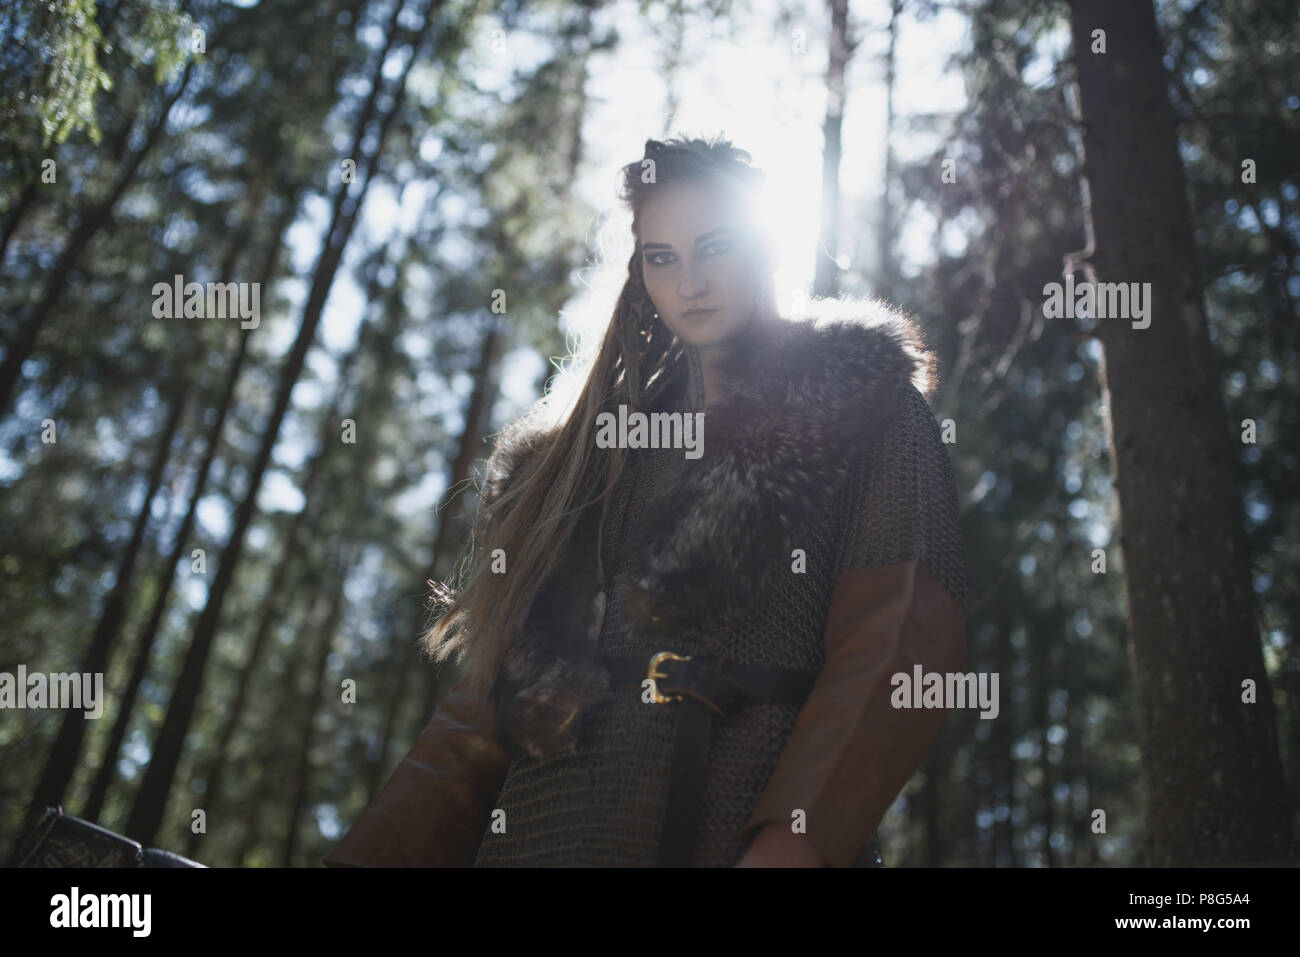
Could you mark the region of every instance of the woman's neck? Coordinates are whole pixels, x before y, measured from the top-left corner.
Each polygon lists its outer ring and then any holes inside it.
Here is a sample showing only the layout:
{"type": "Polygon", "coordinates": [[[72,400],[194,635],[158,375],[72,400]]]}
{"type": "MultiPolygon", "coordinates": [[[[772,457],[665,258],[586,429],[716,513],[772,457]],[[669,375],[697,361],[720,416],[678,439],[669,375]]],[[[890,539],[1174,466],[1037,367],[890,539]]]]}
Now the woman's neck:
{"type": "Polygon", "coordinates": [[[721,354],[715,349],[703,349],[687,345],[683,349],[687,372],[687,377],[684,398],[688,411],[700,411],[717,400],[720,377],[717,364],[721,354]]]}
{"type": "Polygon", "coordinates": [[[686,406],[686,411],[704,411],[707,406],[716,403],[721,395],[724,376],[721,370],[725,359],[735,350],[749,350],[757,339],[765,334],[766,323],[770,321],[766,317],[761,320],[754,319],[725,341],[702,347],[683,345],[683,358],[687,371],[682,401],[686,406]]]}

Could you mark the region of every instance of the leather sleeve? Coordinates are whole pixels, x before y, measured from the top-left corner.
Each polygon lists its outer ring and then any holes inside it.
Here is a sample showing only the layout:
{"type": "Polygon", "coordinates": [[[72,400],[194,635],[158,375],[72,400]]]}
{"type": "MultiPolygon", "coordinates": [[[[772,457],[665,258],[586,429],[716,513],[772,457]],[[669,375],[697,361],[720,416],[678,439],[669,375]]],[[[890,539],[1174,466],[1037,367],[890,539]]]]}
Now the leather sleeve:
{"type": "Polygon", "coordinates": [[[824,632],[825,663],[766,789],[743,832],[749,838],[764,824],[775,820],[788,827],[795,808],[806,811],[807,834],[827,863],[849,867],[874,834],[886,811],[923,759],[947,716],[942,709],[894,709],[892,676],[900,671],[911,677],[916,664],[925,672],[959,672],[965,669],[965,573],[955,480],[940,429],[924,395],[909,385],[893,424],[875,448],[860,449],[838,513],[841,537],[836,577],[824,632]]]}
{"type": "Polygon", "coordinates": [[[376,797],[322,863],[328,867],[359,866],[402,867],[471,866],[511,762],[508,754],[494,741],[491,708],[485,699],[467,692],[464,679],[449,694],[376,797]]]}
{"type": "Polygon", "coordinates": [[[876,830],[886,811],[919,765],[946,718],[945,710],[893,708],[891,677],[901,671],[912,677],[914,664],[926,672],[961,672],[966,668],[965,615],[962,604],[918,557],[892,565],[854,569],[842,574],[836,582],[825,632],[826,664],[800,714],[775,771],[743,831],[747,839],[770,821],[789,827],[794,809],[806,812],[807,837],[831,866],[850,866],[876,830]]]}

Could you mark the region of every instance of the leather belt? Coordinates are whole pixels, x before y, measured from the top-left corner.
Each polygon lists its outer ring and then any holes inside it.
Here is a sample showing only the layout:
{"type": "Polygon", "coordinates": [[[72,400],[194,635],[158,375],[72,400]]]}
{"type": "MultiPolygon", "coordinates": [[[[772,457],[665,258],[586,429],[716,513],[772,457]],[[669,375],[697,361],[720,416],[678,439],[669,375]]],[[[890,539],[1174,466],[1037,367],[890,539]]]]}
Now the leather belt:
{"type": "Polygon", "coordinates": [[[602,655],[613,685],[629,685],[641,688],[649,679],[651,699],[658,704],[679,704],[681,708],[674,737],[665,816],[657,866],[689,867],[693,864],[701,799],[707,763],[713,718],[729,719],[756,699],[801,705],[810,694],[819,672],[739,663],[716,655],[681,655],[666,651],[651,655],[602,655]]]}

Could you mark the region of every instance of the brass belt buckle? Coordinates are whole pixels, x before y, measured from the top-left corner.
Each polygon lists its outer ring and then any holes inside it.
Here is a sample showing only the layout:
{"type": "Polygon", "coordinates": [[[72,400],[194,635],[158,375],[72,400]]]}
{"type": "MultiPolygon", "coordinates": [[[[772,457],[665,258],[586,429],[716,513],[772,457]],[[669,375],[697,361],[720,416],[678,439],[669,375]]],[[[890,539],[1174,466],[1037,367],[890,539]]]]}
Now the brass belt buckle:
{"type": "Polygon", "coordinates": [[[690,660],[690,656],[683,656],[667,651],[662,651],[652,656],[649,662],[647,677],[650,682],[650,689],[654,703],[668,703],[681,700],[683,695],[661,695],[658,690],[657,679],[667,679],[667,674],[658,669],[665,660],[682,661],[690,660]]]}

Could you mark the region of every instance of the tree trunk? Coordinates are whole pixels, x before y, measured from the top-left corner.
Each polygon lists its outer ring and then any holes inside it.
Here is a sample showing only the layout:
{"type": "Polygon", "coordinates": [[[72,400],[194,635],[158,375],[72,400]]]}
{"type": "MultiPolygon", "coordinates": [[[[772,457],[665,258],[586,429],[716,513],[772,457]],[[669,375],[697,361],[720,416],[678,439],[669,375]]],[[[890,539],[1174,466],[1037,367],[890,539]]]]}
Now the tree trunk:
{"type": "Polygon", "coordinates": [[[382,69],[399,31],[396,21],[404,5],[398,4],[389,25],[385,47],[377,59],[369,93],[358,118],[349,156],[362,158],[363,179],[354,199],[349,197],[348,184],[342,184],[335,197],[330,224],[315,269],[299,332],[282,371],[274,404],[250,477],[247,493],[237,509],[232,532],[176,684],[164,723],[126,828],[126,834],[146,845],[154,843],[193,714],[224,598],[233,580],[246,532],[255,512],[257,495],[290,401],[292,390],[302,370],[333,281],[369,185],[373,182],[392,122],[403,108],[408,77],[434,19],[428,5],[420,28],[411,40],[412,51],[394,88],[389,109],[380,116],[377,140],[368,156],[362,150],[384,83],[382,69]]]}
{"type": "MultiPolygon", "coordinates": [[[[246,659],[240,670],[235,697],[222,725],[210,765],[203,777],[206,783],[205,806],[211,818],[221,801],[227,754],[244,713],[244,707],[277,615],[279,600],[301,546],[299,539],[308,517],[320,514],[316,506],[318,484],[322,481],[330,452],[337,448],[335,437],[352,370],[366,353],[372,351],[369,337],[363,332],[339,366],[338,387],[328,411],[321,418],[316,450],[305,469],[305,475],[300,484],[304,505],[290,520],[283,537],[283,548],[264,599],[258,625],[246,659]]],[[[187,856],[196,857],[203,835],[191,832],[187,856]]],[[[356,461],[367,462],[371,459],[360,446],[356,450],[356,461]]],[[[380,354],[384,360],[395,353],[390,352],[380,354]]],[[[368,437],[374,432],[368,428],[362,434],[368,437]]]]}
{"type": "Polygon", "coordinates": [[[891,198],[891,188],[895,175],[895,157],[892,145],[892,136],[895,124],[896,50],[900,16],[903,8],[903,0],[892,0],[888,32],[888,45],[885,60],[885,86],[886,108],[884,136],[884,167],[877,240],[878,261],[876,286],[882,296],[888,298],[893,296],[897,280],[897,266],[894,255],[895,212],[891,198]]]}
{"type": "MultiPolygon", "coordinates": [[[[232,861],[234,867],[244,867],[267,829],[263,823],[267,814],[282,806],[278,799],[283,795],[285,780],[278,770],[284,767],[288,757],[285,743],[279,734],[265,734],[260,737],[254,746],[257,773],[249,777],[254,783],[243,799],[246,810],[241,836],[232,861]]],[[[309,588],[317,588],[323,574],[310,550],[300,552],[301,567],[296,586],[289,593],[305,605],[301,610],[289,609],[290,620],[313,621],[317,598],[306,594],[309,588]]],[[[282,672],[289,695],[297,686],[297,678],[308,641],[300,634],[289,647],[282,672]]]]}
{"type": "MultiPolygon", "coordinates": [[[[1015,763],[1013,751],[1015,742],[1014,711],[1009,700],[1001,711],[990,739],[994,769],[994,866],[1018,867],[1020,862],[1016,849],[1013,813],[1016,804],[1015,785],[1015,763]],[[1007,813],[1004,819],[999,820],[997,814],[1004,805],[1007,813]]],[[[1014,624],[1004,618],[998,622],[997,672],[1001,675],[1010,675],[1013,657],[1010,634],[1014,624]]]]}
{"type": "MultiPolygon", "coordinates": [[[[197,507],[207,491],[207,480],[217,455],[225,421],[232,405],[235,389],[242,373],[250,338],[249,332],[241,330],[238,346],[231,361],[212,426],[209,430],[203,459],[197,469],[186,512],[175,538],[172,549],[159,570],[153,606],[140,635],[127,683],[119,697],[118,711],[82,816],[91,821],[98,820],[114,777],[117,760],[124,740],[139,689],[145,677],[166,608],[177,566],[186,552],[193,544],[189,536],[197,518],[197,507]]],[[[284,233],[292,222],[298,204],[294,202],[289,204],[272,234],[274,238],[269,254],[265,256],[258,282],[266,286],[274,272],[284,233]]],[[[225,276],[233,272],[234,260],[227,256],[225,276]]]]}
{"type": "Polygon", "coordinates": [[[107,196],[90,210],[77,226],[46,281],[41,298],[15,337],[0,365],[0,415],[8,408],[21,375],[22,366],[33,350],[39,334],[66,290],[70,274],[99,230],[108,223],[119,199],[135,178],[140,166],[159,140],[172,110],[183,94],[192,75],[195,61],[190,60],[174,92],[169,95],[142,144],[119,174],[107,196]]]}
{"type": "MultiPolygon", "coordinates": [[[[107,597],[93,633],[81,670],[87,673],[105,673],[124,617],[137,563],[154,499],[160,486],[172,445],[189,398],[191,380],[183,374],[183,366],[173,371],[175,391],[171,400],[171,409],[155,452],[143,501],[134,522],[131,537],[122,555],[113,586],[107,597]]],[[[65,710],[64,718],[27,812],[23,833],[32,825],[45,807],[64,803],[67,789],[76,770],[85,736],[87,719],[81,709],[65,710]]]]}
{"type": "Polygon", "coordinates": [[[821,221],[819,241],[815,263],[813,296],[836,296],[839,290],[839,217],[840,195],[838,177],[842,151],[842,128],[846,88],[845,81],[847,65],[856,44],[849,36],[848,17],[848,0],[829,0],[831,23],[827,77],[827,104],[824,126],[821,221]]]}
{"type": "MultiPolygon", "coordinates": [[[[368,804],[377,793],[382,782],[381,776],[386,766],[390,743],[395,733],[401,707],[406,699],[408,677],[415,669],[418,657],[413,637],[418,631],[420,611],[418,607],[408,625],[399,629],[389,642],[389,652],[384,667],[385,695],[379,747],[373,755],[368,755],[363,774],[368,804]]],[[[396,257],[398,275],[384,300],[383,307],[388,327],[387,336],[396,336],[404,316],[402,300],[402,277],[414,251],[414,232],[408,236],[401,254],[396,257]]],[[[395,350],[387,350],[381,353],[381,365],[375,377],[377,383],[387,379],[387,362],[382,360],[393,355],[395,350]]],[[[441,194],[441,188],[427,204],[424,213],[426,217],[436,215],[437,199],[441,194]]],[[[380,295],[377,269],[372,287],[365,301],[372,301],[380,295]]],[[[438,543],[435,538],[433,555],[436,563],[438,543]]],[[[439,519],[439,529],[446,523],[439,519]]],[[[454,477],[451,486],[455,487],[454,477]]]]}
{"type": "Polygon", "coordinates": [[[921,839],[917,860],[923,867],[939,867],[942,861],[943,849],[941,803],[941,774],[950,764],[951,755],[940,739],[926,757],[924,767],[924,782],[917,796],[916,806],[918,811],[921,839]]]}
{"type": "Polygon", "coordinates": [[[1273,699],[1261,649],[1250,578],[1233,435],[1229,430],[1195,268],[1196,253],[1154,11],[1149,0],[1072,0],[1072,24],[1082,115],[1096,273],[1102,281],[1150,283],[1149,328],[1134,329],[1128,319],[1098,318],[1096,333],[1104,348],[1103,384],[1122,525],[1132,663],[1147,839],[1143,862],[1149,866],[1236,864],[1276,860],[1291,853],[1291,837],[1277,746],[1273,699]],[[1092,53],[1094,30],[1105,30],[1106,53],[1092,53]],[[1242,702],[1244,683],[1254,683],[1254,701],[1242,702]]]}
{"type": "Polygon", "coordinates": [[[324,694],[324,679],[328,657],[342,616],[345,580],[349,563],[336,561],[333,567],[337,574],[329,580],[335,585],[329,599],[329,610],[323,625],[319,630],[318,642],[311,675],[312,682],[302,720],[301,738],[294,763],[294,771],[291,778],[292,792],[289,817],[283,844],[281,864],[286,868],[294,866],[298,830],[310,783],[310,757],[316,719],[324,694]]]}
{"type": "MultiPolygon", "coordinates": [[[[223,720],[211,762],[200,774],[205,783],[204,806],[208,820],[214,819],[223,804],[223,791],[226,762],[234,735],[240,724],[251,688],[273,629],[279,618],[280,603],[289,573],[298,556],[297,534],[309,509],[305,507],[291,518],[284,536],[285,543],[263,600],[250,649],[237,679],[235,696],[223,720]]],[[[197,860],[205,834],[191,830],[184,855],[197,860]]]]}
{"type": "Polygon", "coordinates": [[[26,214],[32,206],[40,186],[39,172],[27,185],[9,211],[3,227],[0,231],[0,267],[2,267],[6,251],[11,240],[17,231],[26,214]]]}
{"type": "MultiPolygon", "coordinates": [[[[1045,866],[1056,867],[1060,863],[1051,842],[1055,826],[1053,787],[1055,778],[1049,755],[1050,744],[1048,734],[1053,721],[1050,714],[1050,695],[1055,683],[1052,662],[1053,648],[1058,647],[1063,637],[1063,629],[1044,627],[1041,632],[1030,639],[1034,651],[1033,714],[1040,745],[1038,767],[1041,779],[1039,787],[1039,810],[1044,836],[1042,849],[1045,866]]],[[[1058,605],[1054,621],[1065,622],[1064,610],[1058,605]]]]}
{"type": "MultiPolygon", "coordinates": [[[[1093,792],[1087,783],[1086,768],[1080,765],[1087,761],[1082,748],[1086,722],[1084,711],[1085,696],[1081,688],[1072,686],[1068,690],[1065,722],[1067,734],[1063,751],[1062,780],[1068,782],[1070,790],[1065,803],[1070,850],[1070,865],[1076,867],[1090,866],[1097,862],[1096,843],[1091,834],[1091,796],[1093,792]],[[1081,801],[1075,792],[1080,785],[1085,792],[1081,801]]],[[[1076,676],[1072,643],[1066,643],[1063,667],[1066,676],[1076,676]]]]}
{"type": "MultiPolygon", "coordinates": [[[[487,428],[493,400],[496,395],[495,369],[502,338],[500,317],[492,314],[484,338],[464,419],[464,426],[449,478],[450,483],[440,499],[437,511],[440,518],[433,554],[435,578],[451,571],[452,545],[458,535],[456,515],[449,507],[454,496],[470,478],[472,464],[479,455],[479,448],[487,428]]],[[[424,681],[424,694],[414,733],[418,735],[437,708],[442,684],[438,668],[424,681]]]]}

